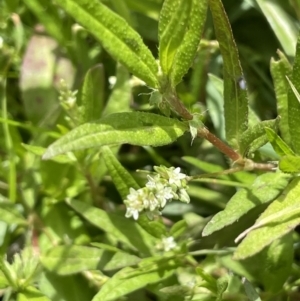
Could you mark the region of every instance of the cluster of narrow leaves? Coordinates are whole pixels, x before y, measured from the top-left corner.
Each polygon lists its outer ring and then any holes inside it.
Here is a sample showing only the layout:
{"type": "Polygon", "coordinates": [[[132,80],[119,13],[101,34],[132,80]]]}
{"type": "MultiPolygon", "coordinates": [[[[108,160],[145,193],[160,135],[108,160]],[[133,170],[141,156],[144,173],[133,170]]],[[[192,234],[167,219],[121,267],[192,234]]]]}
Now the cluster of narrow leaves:
{"type": "MultiPolygon", "coordinates": [[[[64,285],[88,284],[94,288],[87,293],[76,287],[66,300],[116,300],[127,295],[134,300],[147,300],[142,289],[146,288],[160,300],[221,300],[227,294],[236,294],[237,301],[241,292],[251,300],[261,300],[255,284],[261,284],[267,295],[282,293],[284,285],[291,273],[293,260],[293,229],[300,224],[299,212],[300,184],[297,175],[300,171],[300,145],[298,121],[300,114],[300,40],[298,41],[293,66],[282,52],[278,51],[279,60],[271,59],[271,69],[277,102],[278,118],[261,121],[248,104],[249,97],[233,33],[221,0],[185,0],[145,1],[149,16],[156,16],[157,8],[162,6],[158,18],[158,61],[132,27],[127,5],[140,12],[139,1],[111,1],[117,13],[98,0],[56,0],[49,5],[44,1],[25,0],[26,6],[38,17],[55,40],[43,40],[51,50],[46,53],[54,62],[54,50],[58,43],[73,55],[64,38],[72,33],[60,32],[57,26],[61,21],[56,5],[79,24],[77,30],[92,34],[109,55],[118,62],[115,83],[108,101],[104,102],[104,72],[102,64],[88,69],[79,91],[71,91],[65,82],[60,82],[60,106],[64,112],[57,131],[37,135],[36,145],[24,144],[20,153],[26,149],[25,164],[32,161],[35,169],[44,169],[41,175],[34,174],[21,188],[30,213],[35,211],[35,191],[27,189],[33,183],[45,186],[45,202],[39,212],[43,220],[33,213],[27,221],[14,204],[16,197],[16,160],[11,157],[8,198],[3,197],[0,208],[1,220],[8,225],[26,229],[33,225],[40,231],[44,224],[52,226],[38,235],[34,229],[31,234],[33,246],[22,251],[11,264],[2,256],[0,281],[1,289],[11,288],[19,300],[64,300],[66,292],[59,282],[64,275],[64,285]],[[265,158],[260,153],[262,147],[268,144],[278,161],[278,169],[254,176],[247,171],[231,177],[225,174],[211,182],[217,185],[233,186],[237,189],[226,205],[220,201],[224,196],[203,190],[221,210],[208,221],[203,218],[185,215],[179,221],[172,223],[159,218],[150,220],[138,211],[130,212],[137,221],[125,217],[125,207],[120,211],[108,206],[98,186],[108,173],[122,200],[127,199],[130,191],[140,191],[140,184],[116,157],[120,147],[125,144],[143,147],[152,154],[156,162],[169,164],[150,148],[173,143],[190,130],[194,140],[203,124],[183,104],[176,89],[193,64],[196,56],[200,57],[201,41],[209,6],[219,50],[223,59],[223,79],[210,75],[209,79],[222,96],[221,102],[217,104],[223,120],[210,116],[216,128],[241,160],[265,158]],[[150,91],[151,103],[156,105],[165,116],[145,111],[133,111],[130,107],[132,82],[150,91]],[[198,255],[206,255],[207,267],[216,257],[219,264],[235,273],[219,273],[216,279],[194,258],[198,255]],[[201,228],[201,242],[197,244],[198,236],[193,231],[201,228]],[[43,5],[49,6],[50,14],[43,13],[43,5]],[[97,230],[95,237],[91,238],[90,227],[97,230]],[[86,182],[94,202],[86,194],[86,182]],[[55,218],[64,221],[62,225],[55,225],[55,218]],[[54,140],[47,148],[40,146],[54,140]],[[223,125],[226,131],[221,134],[223,125]]],[[[26,73],[26,65],[32,58],[29,53],[23,64],[23,77],[20,83],[25,99],[51,92],[50,81],[39,82],[40,90],[26,73]]],[[[185,156],[186,162],[205,172],[220,172],[220,166],[185,156]]],[[[8,127],[9,122],[5,105],[3,105],[3,122],[7,148],[13,150],[8,127]]],[[[271,24],[276,24],[265,1],[256,1],[271,24]]],[[[33,120],[41,113],[26,107],[33,120]]],[[[284,51],[292,56],[289,45],[294,41],[289,41],[284,51]]],[[[78,55],[83,43],[78,33],[78,55]]],[[[286,43],[279,31],[278,37],[282,44],[286,43]]],[[[5,80],[1,79],[1,86],[5,89],[5,80]]],[[[210,180],[194,176],[199,181],[210,180]]],[[[53,123],[49,116],[47,127],[53,123]]],[[[193,198],[193,185],[189,191],[193,198]]]]}

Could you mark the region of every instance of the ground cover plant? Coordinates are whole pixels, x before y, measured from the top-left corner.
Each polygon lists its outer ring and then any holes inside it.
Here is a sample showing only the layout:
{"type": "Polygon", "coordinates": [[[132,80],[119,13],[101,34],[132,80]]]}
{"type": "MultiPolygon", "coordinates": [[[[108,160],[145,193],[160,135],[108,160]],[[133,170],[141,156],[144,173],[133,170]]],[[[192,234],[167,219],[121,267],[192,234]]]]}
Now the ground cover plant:
{"type": "Polygon", "coordinates": [[[239,1],[222,0],[52,0],[7,0],[0,2],[0,121],[1,125],[0,144],[0,286],[3,300],[78,300],[82,301],[137,300],[141,301],[156,300],[299,300],[299,256],[300,146],[300,41],[298,37],[300,1],[243,0],[239,1]]]}

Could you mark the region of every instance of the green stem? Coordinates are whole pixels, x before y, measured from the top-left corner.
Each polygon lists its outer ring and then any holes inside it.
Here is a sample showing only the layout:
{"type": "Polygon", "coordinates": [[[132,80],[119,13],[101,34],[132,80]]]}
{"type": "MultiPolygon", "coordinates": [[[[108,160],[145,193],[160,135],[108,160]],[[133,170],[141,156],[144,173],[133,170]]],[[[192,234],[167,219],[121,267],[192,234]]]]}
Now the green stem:
{"type": "Polygon", "coordinates": [[[233,173],[234,173],[245,170],[243,166],[239,166],[237,167],[225,170],[218,172],[212,173],[208,173],[195,176],[193,176],[189,177],[189,180],[194,180],[204,178],[216,177],[218,176],[227,175],[233,173]]]}
{"type": "MultiPolygon", "coordinates": [[[[9,196],[10,201],[14,203],[16,200],[16,172],[15,155],[14,151],[13,144],[10,133],[8,123],[5,122],[2,124],[3,128],[4,135],[5,141],[5,145],[8,153],[9,163],[9,172],[8,176],[9,196]]],[[[9,119],[8,118],[7,109],[6,88],[6,79],[2,78],[4,79],[0,79],[0,89],[2,113],[2,118],[5,120],[9,119]]]]}

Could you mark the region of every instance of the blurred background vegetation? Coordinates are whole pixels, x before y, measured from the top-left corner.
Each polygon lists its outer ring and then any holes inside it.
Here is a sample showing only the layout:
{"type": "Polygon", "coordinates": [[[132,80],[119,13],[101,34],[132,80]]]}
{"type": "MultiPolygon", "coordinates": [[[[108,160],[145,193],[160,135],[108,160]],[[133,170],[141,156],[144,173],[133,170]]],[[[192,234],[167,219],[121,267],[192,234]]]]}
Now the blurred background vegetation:
{"type": "MultiPolygon", "coordinates": [[[[0,200],[6,205],[0,208],[0,240],[0,253],[11,255],[23,248],[24,244],[32,243],[36,247],[47,249],[52,244],[71,242],[81,244],[99,240],[102,234],[94,227],[81,219],[63,202],[67,198],[75,198],[109,210],[124,210],[121,199],[106,172],[105,167],[94,158],[82,156],[81,161],[74,164],[41,161],[36,151],[26,145],[45,147],[77,124],[70,116],[70,110],[61,105],[61,99],[77,90],[79,105],[82,82],[88,70],[94,68],[96,78],[95,83],[100,87],[97,96],[104,108],[108,102],[113,104],[111,110],[116,111],[136,110],[158,111],[149,106],[149,89],[141,84],[136,78],[132,78],[123,67],[118,65],[89,33],[72,19],[51,0],[0,0],[0,77],[1,91],[0,123],[0,200]]],[[[277,48],[285,53],[291,62],[294,55],[300,16],[300,0],[255,1],[251,0],[223,0],[228,15],[239,52],[250,97],[250,104],[258,120],[274,119],[277,115],[276,101],[270,69],[270,58],[278,59],[277,48]]],[[[222,59],[214,35],[212,20],[209,14],[199,51],[192,67],[178,88],[178,94],[189,109],[195,112],[201,112],[206,126],[219,137],[224,139],[224,121],[222,115],[222,59]]],[[[119,151],[120,162],[130,171],[140,184],[144,183],[145,175],[136,173],[136,169],[151,169],[152,165],[180,166],[189,175],[216,171],[228,168],[229,164],[226,158],[207,142],[197,138],[191,146],[191,136],[187,134],[174,144],[154,149],[123,145],[119,151]]],[[[199,237],[207,218],[221,210],[236,191],[236,187],[208,181],[191,184],[189,192],[192,200],[191,204],[171,203],[163,214],[173,222],[185,217],[190,223],[190,236],[199,237]]],[[[159,15],[163,0],[106,0],[101,1],[125,19],[138,31],[156,58],[158,51],[157,31],[159,15]]],[[[237,233],[252,223],[251,217],[247,216],[247,221],[239,221],[240,229],[230,227],[202,241],[201,248],[211,248],[217,243],[221,246],[231,246],[237,233]]],[[[74,292],[63,298],[70,301],[77,294],[76,300],[90,300],[95,290],[89,286],[83,293],[75,285],[74,292]]],[[[255,174],[240,173],[223,178],[238,183],[241,187],[253,181],[255,174]]],[[[268,145],[255,154],[257,161],[276,159],[276,155],[268,145]]],[[[51,283],[58,292],[61,284],[49,273],[45,276],[45,285],[51,283]]],[[[64,285],[69,281],[73,288],[79,276],[66,277],[64,285]]]]}

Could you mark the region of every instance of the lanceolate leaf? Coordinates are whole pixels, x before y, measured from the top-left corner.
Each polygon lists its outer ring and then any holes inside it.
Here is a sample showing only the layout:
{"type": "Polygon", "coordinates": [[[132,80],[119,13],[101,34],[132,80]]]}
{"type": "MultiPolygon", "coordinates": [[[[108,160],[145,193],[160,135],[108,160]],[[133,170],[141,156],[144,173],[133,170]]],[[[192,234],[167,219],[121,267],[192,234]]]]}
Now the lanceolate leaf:
{"type": "Polygon", "coordinates": [[[150,113],[138,112],[125,112],[121,113],[112,114],[101,119],[97,122],[86,123],[74,129],[48,147],[47,151],[43,154],[43,159],[48,159],[56,155],[72,151],[94,147],[99,147],[107,145],[116,145],[126,143],[143,146],[149,145],[152,146],[158,146],[168,144],[174,141],[179,137],[183,135],[187,128],[186,124],[177,120],[150,113]]]}
{"type": "Polygon", "coordinates": [[[176,1],[169,0],[165,0],[162,9],[160,13],[159,26],[159,53],[160,63],[162,70],[164,74],[168,75],[172,67],[172,65],[176,51],[183,39],[188,22],[188,20],[191,8],[191,0],[174,0],[176,1]]]}
{"type": "Polygon", "coordinates": [[[33,286],[29,286],[17,293],[17,300],[20,301],[49,301],[51,300],[40,291],[34,287],[33,286]]]}
{"type": "Polygon", "coordinates": [[[145,0],[141,1],[131,0],[125,0],[129,8],[134,11],[138,12],[151,18],[155,20],[158,20],[159,18],[159,12],[161,8],[163,1],[164,0],[145,0]]]}
{"type": "Polygon", "coordinates": [[[76,20],[80,23],[96,37],[107,51],[117,60],[127,67],[132,73],[146,82],[150,87],[157,87],[157,65],[150,51],[144,44],[138,33],[131,28],[125,20],[113,12],[98,0],[92,0],[88,1],[84,0],[60,0],[56,2],[60,6],[76,20]]]}
{"type": "Polygon", "coordinates": [[[279,167],[281,171],[288,173],[299,173],[300,171],[300,156],[298,156],[288,155],[280,159],[279,163],[279,167]]]}
{"type": "MultiPolygon", "coordinates": [[[[293,239],[291,233],[275,241],[256,255],[241,261],[232,260],[232,254],[228,263],[231,261],[237,269],[232,271],[245,276],[250,272],[251,277],[249,279],[253,279],[263,285],[266,291],[276,293],[281,290],[291,271],[293,258],[293,239]]],[[[249,300],[258,300],[257,298],[249,300]]]]}
{"type": "Polygon", "coordinates": [[[127,266],[137,264],[140,260],[138,257],[122,252],[106,250],[91,247],[75,245],[68,246],[58,246],[51,249],[45,254],[40,257],[41,262],[45,268],[60,275],[69,275],[88,270],[96,270],[98,269],[106,271],[118,269],[127,266]]]}
{"type": "Polygon", "coordinates": [[[171,82],[171,86],[174,87],[178,84],[191,65],[195,56],[200,40],[206,18],[207,8],[207,0],[200,1],[196,0],[165,0],[160,16],[159,25],[159,54],[161,67],[164,74],[168,77],[171,82]]]}
{"type": "Polygon", "coordinates": [[[257,178],[251,187],[239,190],[230,200],[227,205],[225,209],[214,216],[211,220],[206,226],[203,231],[203,236],[207,236],[220,229],[235,222],[249,211],[256,206],[269,202],[275,199],[282,190],[286,187],[291,176],[279,172],[277,173],[266,173],[258,177],[257,178]]]}
{"type": "MultiPolygon", "coordinates": [[[[210,116],[215,127],[218,131],[219,136],[225,141],[225,131],[224,108],[224,101],[223,97],[224,91],[224,84],[222,79],[212,74],[208,74],[209,79],[207,88],[211,96],[207,100],[207,105],[208,113],[210,116]],[[220,95],[222,97],[219,97],[219,93],[220,95]]],[[[256,113],[249,106],[249,121],[248,119],[249,127],[254,126],[261,121],[260,120],[256,113]]]]}
{"type": "MultiPolygon", "coordinates": [[[[300,112],[300,104],[292,88],[290,88],[288,94],[288,121],[291,139],[292,146],[295,153],[300,154],[300,138],[299,140],[300,134],[299,120],[300,112]]],[[[300,91],[300,37],[299,35],[296,51],[296,55],[294,60],[293,71],[291,81],[293,83],[295,90],[300,91]]]]}
{"type": "MultiPolygon", "coordinates": [[[[65,163],[73,163],[77,161],[76,157],[74,155],[70,154],[62,154],[64,155],[59,155],[54,158],[50,159],[55,162],[64,164],[65,163]]],[[[46,148],[43,147],[30,145],[26,144],[22,144],[23,147],[28,151],[40,157],[45,153],[46,149],[46,148]]]]}
{"type": "Polygon", "coordinates": [[[162,257],[160,262],[153,262],[146,260],[144,264],[146,267],[137,269],[126,268],[117,273],[103,285],[101,289],[98,294],[94,297],[92,301],[112,301],[139,289],[145,287],[150,284],[160,282],[174,274],[178,265],[174,260],[162,257]]]}
{"type": "Polygon", "coordinates": [[[102,117],[113,113],[131,111],[130,107],[130,103],[132,96],[131,92],[130,77],[129,73],[125,68],[125,67],[119,64],[117,66],[116,78],[116,82],[111,93],[106,105],[102,114],[102,117]]]}
{"type": "Polygon", "coordinates": [[[101,151],[101,155],[102,155],[110,175],[117,189],[123,200],[125,199],[129,192],[129,188],[139,189],[139,187],[135,180],[134,180],[130,174],[121,164],[117,159],[112,152],[109,147],[105,146],[103,146],[101,151]]]}
{"type": "Polygon", "coordinates": [[[10,225],[14,224],[17,225],[27,225],[27,221],[21,214],[17,209],[15,205],[9,202],[2,202],[4,201],[0,202],[0,221],[2,221],[10,225]]]}
{"type": "Polygon", "coordinates": [[[87,71],[83,84],[80,95],[81,105],[82,123],[83,123],[99,119],[100,118],[104,102],[104,95],[105,83],[103,67],[102,65],[98,65],[87,71]]]}
{"type": "Polygon", "coordinates": [[[266,127],[265,130],[269,141],[272,145],[275,151],[279,156],[294,155],[294,153],[284,141],[270,128],[266,127]]]}
{"type": "MultiPolygon", "coordinates": [[[[112,152],[109,147],[105,146],[106,147],[102,147],[102,153],[103,158],[113,182],[117,189],[123,200],[125,200],[128,194],[130,188],[139,189],[139,186],[130,174],[120,163],[117,159],[112,152]]],[[[148,218],[144,216],[140,216],[138,222],[141,227],[152,236],[159,238],[166,235],[166,229],[164,224],[160,221],[155,221],[149,222],[148,218]]]]}
{"type": "Polygon", "coordinates": [[[241,154],[243,154],[248,153],[246,152],[252,153],[256,150],[261,147],[268,142],[268,137],[265,131],[265,127],[271,128],[276,130],[278,123],[279,119],[275,119],[273,120],[269,120],[260,122],[256,125],[247,129],[242,135],[240,141],[240,150],[241,154]]]}
{"type": "Polygon", "coordinates": [[[258,293],[255,289],[253,285],[245,278],[244,277],[243,283],[245,291],[245,292],[247,296],[250,301],[261,301],[261,299],[258,293]]]}
{"type": "Polygon", "coordinates": [[[224,79],[224,103],[225,123],[226,137],[231,146],[239,149],[239,143],[241,136],[248,126],[248,104],[247,91],[240,85],[240,81],[243,80],[243,72],[240,63],[237,48],[232,33],[229,21],[222,4],[221,0],[209,0],[209,3],[212,14],[216,36],[220,46],[220,51],[223,57],[224,65],[223,69],[224,79]]]}
{"type": "Polygon", "coordinates": [[[189,17],[188,30],[185,35],[183,41],[182,41],[174,59],[173,68],[171,69],[170,78],[172,86],[176,86],[181,81],[183,76],[185,75],[192,64],[195,57],[196,53],[202,34],[207,14],[208,0],[204,0],[200,1],[196,0],[192,0],[191,12],[189,17]]]}
{"type": "Polygon", "coordinates": [[[284,9],[275,2],[271,0],[256,0],[256,1],[266,18],[272,28],[274,33],[277,37],[286,53],[290,56],[294,55],[294,51],[297,38],[297,34],[298,30],[292,18],[286,13],[284,9]]]}
{"type": "Polygon", "coordinates": [[[281,117],[279,125],[279,129],[282,137],[285,142],[289,144],[291,143],[291,139],[289,130],[288,119],[288,84],[286,76],[291,77],[292,71],[292,67],[283,53],[278,50],[277,52],[280,59],[276,62],[272,57],[270,67],[274,85],[277,103],[277,114],[281,117]]]}
{"type": "Polygon", "coordinates": [[[118,214],[110,213],[105,212],[105,211],[82,202],[74,200],[67,202],[72,208],[80,214],[88,221],[97,227],[101,229],[111,235],[117,240],[130,248],[134,250],[139,250],[143,254],[149,254],[149,250],[153,245],[154,241],[154,237],[145,232],[137,223],[118,214]]]}
{"type": "Polygon", "coordinates": [[[287,187],[282,195],[277,200],[273,201],[267,209],[258,219],[253,227],[250,227],[253,229],[242,242],[238,247],[234,255],[235,259],[241,259],[249,257],[257,253],[275,240],[283,236],[293,230],[300,222],[299,212],[300,208],[299,204],[300,200],[300,178],[298,177],[293,180],[287,187]]]}
{"type": "Polygon", "coordinates": [[[58,246],[50,249],[47,253],[42,255],[40,258],[43,266],[49,270],[61,275],[67,275],[81,272],[87,270],[96,270],[100,259],[103,255],[104,251],[100,249],[96,248],[89,247],[83,246],[69,246],[58,246]]]}
{"type": "Polygon", "coordinates": [[[258,260],[261,264],[260,269],[260,277],[264,286],[266,290],[275,293],[281,291],[283,286],[290,274],[292,269],[292,265],[294,256],[293,243],[293,239],[292,232],[276,240],[260,253],[256,255],[258,255],[258,260]]]}

